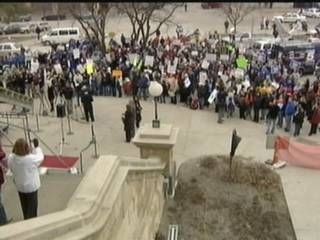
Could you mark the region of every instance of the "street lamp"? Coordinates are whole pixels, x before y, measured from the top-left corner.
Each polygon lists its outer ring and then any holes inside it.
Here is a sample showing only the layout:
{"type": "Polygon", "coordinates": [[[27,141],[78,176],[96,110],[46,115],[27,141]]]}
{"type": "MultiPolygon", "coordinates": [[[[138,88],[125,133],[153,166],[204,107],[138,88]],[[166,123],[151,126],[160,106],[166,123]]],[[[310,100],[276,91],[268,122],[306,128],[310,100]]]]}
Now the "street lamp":
{"type": "Polygon", "coordinates": [[[160,84],[156,81],[151,81],[149,87],[149,91],[150,95],[154,97],[155,111],[155,118],[152,122],[152,127],[155,128],[160,128],[160,121],[158,120],[157,105],[156,97],[159,97],[162,93],[163,89],[161,84],[160,84]]]}

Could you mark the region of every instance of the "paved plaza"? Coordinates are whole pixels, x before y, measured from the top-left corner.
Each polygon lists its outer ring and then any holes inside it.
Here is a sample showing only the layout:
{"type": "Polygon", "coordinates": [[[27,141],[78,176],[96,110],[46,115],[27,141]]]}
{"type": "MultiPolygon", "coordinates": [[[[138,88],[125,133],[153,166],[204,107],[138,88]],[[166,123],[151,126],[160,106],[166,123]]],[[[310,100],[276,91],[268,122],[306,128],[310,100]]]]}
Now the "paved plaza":
{"type": "MultiPolygon", "coordinates": [[[[180,128],[177,143],[174,150],[174,157],[179,164],[190,159],[204,155],[215,154],[228,154],[230,149],[230,139],[232,131],[235,127],[242,140],[236,153],[248,157],[252,157],[253,161],[261,162],[273,157],[273,150],[265,150],[266,138],[264,124],[257,124],[247,120],[240,120],[237,115],[234,119],[226,119],[223,124],[217,124],[217,116],[212,109],[200,111],[191,110],[181,105],[173,105],[168,103],[159,105],[159,115],[162,123],[170,123],[180,128]]],[[[319,208],[319,193],[315,190],[320,180],[319,171],[286,166],[285,168],[277,171],[281,176],[291,215],[296,231],[299,240],[316,240],[320,233],[317,227],[320,216],[313,210],[319,208]]],[[[98,144],[98,155],[111,154],[139,157],[139,150],[132,144],[125,143],[125,138],[121,115],[129,98],[96,97],[94,103],[96,118],[95,127],[98,144]]],[[[42,176],[42,186],[40,190],[40,215],[63,209],[72,193],[81,179],[80,175],[52,171],[46,176],[42,176]]],[[[90,124],[72,121],[72,127],[73,135],[66,135],[66,143],[63,153],[70,156],[78,156],[80,150],[87,145],[90,139],[90,124]]],[[[50,146],[58,152],[59,148],[58,144],[61,137],[60,132],[60,120],[52,117],[40,117],[40,130],[39,135],[50,146]]],[[[9,215],[13,217],[15,221],[20,220],[22,215],[15,190],[10,178],[4,189],[3,199],[9,215]]],[[[154,115],[153,105],[150,101],[142,101],[142,124],[151,122],[154,115]]],[[[92,154],[93,150],[91,149],[85,155],[85,172],[94,161],[92,154]]],[[[9,128],[9,136],[23,137],[23,131],[9,128]]],[[[32,130],[36,130],[36,121],[32,116],[30,125],[32,130]]],[[[307,133],[309,127],[306,123],[301,135],[304,137],[307,133]]],[[[67,132],[67,122],[64,118],[65,129],[67,132]]],[[[44,148],[45,153],[49,154],[48,149],[44,148]]],[[[280,129],[277,133],[284,133],[280,129]]],[[[310,138],[316,140],[317,136],[310,138]]]]}

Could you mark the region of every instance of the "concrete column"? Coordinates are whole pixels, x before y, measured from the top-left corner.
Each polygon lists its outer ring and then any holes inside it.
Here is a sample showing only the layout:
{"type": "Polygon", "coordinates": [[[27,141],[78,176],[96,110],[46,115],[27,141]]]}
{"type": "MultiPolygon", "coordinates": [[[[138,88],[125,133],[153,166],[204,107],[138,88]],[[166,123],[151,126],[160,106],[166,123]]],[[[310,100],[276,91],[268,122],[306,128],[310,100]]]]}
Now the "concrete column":
{"type": "Polygon", "coordinates": [[[157,157],[161,159],[166,165],[165,174],[168,176],[172,176],[175,180],[176,170],[176,164],[173,158],[173,148],[176,143],[178,132],[178,128],[173,127],[172,125],[166,124],[161,124],[161,128],[152,128],[152,124],[146,124],[140,127],[132,141],[140,150],[140,158],[145,159],[152,157],[157,157]]]}

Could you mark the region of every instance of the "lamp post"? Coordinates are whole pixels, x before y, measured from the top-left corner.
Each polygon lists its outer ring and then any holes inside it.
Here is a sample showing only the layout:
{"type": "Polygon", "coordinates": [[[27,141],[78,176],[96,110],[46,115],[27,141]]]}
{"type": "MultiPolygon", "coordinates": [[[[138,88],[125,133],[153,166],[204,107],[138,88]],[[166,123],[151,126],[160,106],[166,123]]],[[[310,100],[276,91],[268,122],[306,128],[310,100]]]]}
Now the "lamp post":
{"type": "Polygon", "coordinates": [[[152,127],[155,128],[160,128],[160,121],[158,120],[157,105],[156,97],[159,97],[162,93],[163,89],[161,84],[160,84],[156,81],[151,81],[149,87],[149,91],[150,95],[154,97],[155,111],[155,118],[152,122],[152,127]]]}

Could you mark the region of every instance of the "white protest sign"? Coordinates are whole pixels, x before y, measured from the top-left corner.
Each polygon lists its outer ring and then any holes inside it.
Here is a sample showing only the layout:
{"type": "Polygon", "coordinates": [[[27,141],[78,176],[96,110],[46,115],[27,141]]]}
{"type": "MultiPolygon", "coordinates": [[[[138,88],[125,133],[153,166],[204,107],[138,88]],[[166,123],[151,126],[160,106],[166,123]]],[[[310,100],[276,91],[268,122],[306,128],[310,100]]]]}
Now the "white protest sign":
{"type": "Polygon", "coordinates": [[[157,51],[157,54],[158,58],[161,58],[163,54],[163,52],[161,51],[157,51]]]}
{"type": "Polygon", "coordinates": [[[205,86],[205,82],[207,79],[207,73],[202,71],[201,73],[200,71],[199,78],[199,85],[203,86],[204,84],[205,86]]]}
{"type": "Polygon", "coordinates": [[[167,69],[167,73],[174,74],[176,73],[176,65],[172,64],[173,65],[169,64],[168,63],[167,69]]]}
{"type": "Polygon", "coordinates": [[[154,61],[154,57],[153,56],[149,56],[149,55],[145,57],[145,61],[144,65],[147,66],[153,66],[154,61]]]}
{"type": "Polygon", "coordinates": [[[54,67],[56,73],[59,74],[63,72],[62,69],[61,64],[59,63],[57,64],[55,64],[54,67]]]}
{"type": "Polygon", "coordinates": [[[213,103],[216,97],[218,92],[217,89],[214,89],[210,95],[208,99],[208,101],[211,105],[213,103]]]}
{"type": "Polygon", "coordinates": [[[216,61],[216,54],[207,53],[205,59],[210,62],[212,62],[216,61]]]}
{"type": "Polygon", "coordinates": [[[39,62],[37,61],[32,61],[31,64],[31,70],[30,68],[31,73],[33,73],[37,72],[37,71],[39,68],[39,62]]]}
{"type": "Polygon", "coordinates": [[[167,66],[168,64],[167,72],[171,74],[175,74],[177,70],[178,60],[178,58],[174,58],[173,64],[171,61],[168,61],[167,66]]]}
{"type": "Polygon", "coordinates": [[[228,76],[224,74],[222,74],[221,77],[222,80],[225,84],[228,80],[228,76]]]}
{"type": "Polygon", "coordinates": [[[271,84],[274,88],[278,89],[280,85],[276,82],[273,81],[271,84]]]}
{"type": "Polygon", "coordinates": [[[244,80],[242,84],[245,88],[245,89],[249,88],[251,85],[250,86],[250,81],[249,80],[245,80],[245,82],[244,80]]]}
{"type": "Polygon", "coordinates": [[[107,62],[111,62],[111,58],[110,54],[107,54],[105,55],[106,59],[107,62]]]}
{"type": "Polygon", "coordinates": [[[193,57],[198,56],[198,51],[192,51],[191,54],[193,57]]]}
{"type": "Polygon", "coordinates": [[[84,73],[84,69],[82,64],[79,64],[77,67],[77,69],[81,74],[84,73]]]}
{"type": "Polygon", "coordinates": [[[179,39],[175,39],[172,43],[172,45],[179,46],[181,45],[181,41],[179,39]]]}
{"type": "Polygon", "coordinates": [[[130,54],[128,55],[130,63],[133,63],[135,60],[136,59],[138,58],[138,54],[130,54]]]}
{"type": "Polygon", "coordinates": [[[184,81],[184,85],[187,89],[191,84],[191,82],[189,78],[187,77],[184,81]]]}
{"type": "Polygon", "coordinates": [[[76,49],[73,49],[73,53],[74,59],[79,59],[80,57],[80,51],[77,47],[76,49]]]}
{"type": "Polygon", "coordinates": [[[202,67],[202,68],[207,70],[208,69],[210,64],[207,60],[203,60],[201,67],[202,67]]]}
{"type": "Polygon", "coordinates": [[[220,60],[224,61],[228,61],[229,59],[229,55],[227,54],[221,54],[220,56],[220,60]]]}
{"type": "Polygon", "coordinates": [[[242,69],[235,69],[234,74],[234,75],[236,79],[243,78],[244,76],[244,70],[242,69]]]}

